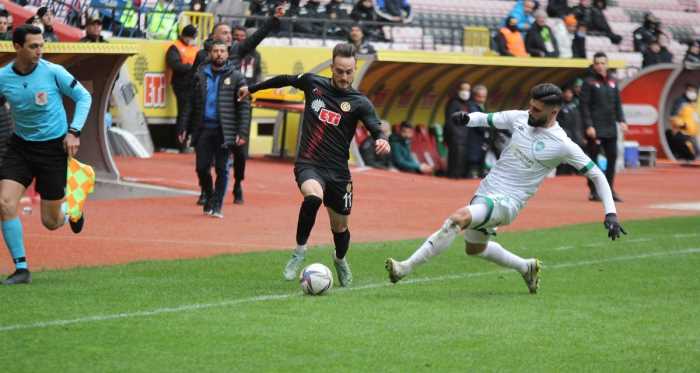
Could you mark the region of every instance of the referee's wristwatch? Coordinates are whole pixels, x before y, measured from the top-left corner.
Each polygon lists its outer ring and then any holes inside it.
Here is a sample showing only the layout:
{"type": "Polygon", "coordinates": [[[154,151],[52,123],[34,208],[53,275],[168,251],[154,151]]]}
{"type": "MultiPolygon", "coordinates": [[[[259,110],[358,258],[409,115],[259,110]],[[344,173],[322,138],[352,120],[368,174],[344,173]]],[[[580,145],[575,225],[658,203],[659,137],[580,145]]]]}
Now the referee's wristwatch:
{"type": "Polygon", "coordinates": [[[73,128],[69,128],[68,130],[68,134],[69,133],[76,137],[80,137],[81,131],[73,128]]]}

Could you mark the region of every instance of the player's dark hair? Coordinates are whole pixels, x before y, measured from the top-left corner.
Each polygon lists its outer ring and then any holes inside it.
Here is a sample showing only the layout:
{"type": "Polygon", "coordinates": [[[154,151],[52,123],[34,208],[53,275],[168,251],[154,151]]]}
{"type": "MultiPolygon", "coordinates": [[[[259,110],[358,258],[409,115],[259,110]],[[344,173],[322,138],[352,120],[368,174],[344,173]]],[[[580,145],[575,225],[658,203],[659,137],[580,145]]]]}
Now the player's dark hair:
{"type": "Polygon", "coordinates": [[[354,45],[347,43],[339,43],[333,48],[332,59],[334,61],[336,57],[356,58],[357,50],[354,45]]]}
{"type": "Polygon", "coordinates": [[[235,25],[232,30],[233,31],[242,31],[246,33],[247,33],[247,28],[241,25],[235,25]]]}
{"type": "Polygon", "coordinates": [[[210,51],[212,50],[214,46],[219,45],[227,46],[225,45],[227,44],[223,41],[219,40],[212,40],[210,44],[210,51]]]}
{"type": "Polygon", "coordinates": [[[603,52],[599,52],[601,51],[597,52],[596,52],[593,57],[593,61],[594,61],[598,58],[600,58],[602,57],[607,59],[608,58],[606,54],[603,52]]]}
{"type": "Polygon", "coordinates": [[[544,83],[536,85],[532,88],[530,94],[532,99],[543,102],[546,106],[554,106],[558,107],[562,105],[562,90],[554,84],[548,83],[544,83]]]}
{"type": "Polygon", "coordinates": [[[16,28],[13,32],[13,40],[12,38],[13,43],[23,46],[26,41],[27,34],[37,35],[41,35],[42,31],[39,27],[29,24],[25,24],[16,28]]]}

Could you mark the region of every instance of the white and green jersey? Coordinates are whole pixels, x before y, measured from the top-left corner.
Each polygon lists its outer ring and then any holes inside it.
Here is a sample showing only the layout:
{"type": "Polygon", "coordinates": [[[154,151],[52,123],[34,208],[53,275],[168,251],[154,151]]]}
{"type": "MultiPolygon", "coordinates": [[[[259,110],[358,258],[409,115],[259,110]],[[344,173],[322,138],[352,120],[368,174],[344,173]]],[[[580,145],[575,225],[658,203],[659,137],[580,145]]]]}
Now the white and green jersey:
{"type": "Polygon", "coordinates": [[[603,183],[608,189],[600,192],[607,213],[615,212],[612,196],[604,176],[582,149],[569,138],[557,122],[549,128],[535,127],[528,125],[528,111],[513,110],[494,113],[470,113],[469,127],[489,127],[508,130],[512,133],[512,139],[495,165],[480,184],[476,194],[484,196],[495,195],[505,195],[515,200],[521,209],[536,192],[546,176],[560,164],[567,163],[593,180],[598,190],[604,187],[597,185],[603,183]]]}

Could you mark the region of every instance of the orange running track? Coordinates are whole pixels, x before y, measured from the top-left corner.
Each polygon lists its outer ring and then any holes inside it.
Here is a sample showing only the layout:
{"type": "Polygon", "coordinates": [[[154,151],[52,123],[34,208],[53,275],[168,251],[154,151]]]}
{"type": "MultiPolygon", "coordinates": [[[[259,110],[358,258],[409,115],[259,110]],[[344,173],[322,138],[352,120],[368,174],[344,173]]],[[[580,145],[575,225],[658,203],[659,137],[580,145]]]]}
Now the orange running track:
{"type": "MultiPolygon", "coordinates": [[[[244,185],[245,205],[233,205],[230,190],[227,194],[224,210],[225,218],[220,220],[203,215],[200,207],[195,205],[196,196],[101,200],[87,201],[85,230],[76,236],[66,227],[52,233],[41,226],[38,205],[34,205],[34,214],[22,216],[29,262],[33,270],[106,265],[145,260],[203,257],[225,253],[239,253],[262,250],[288,250],[294,246],[297,215],[301,198],[294,181],[291,163],[259,158],[249,161],[244,185]]],[[[478,184],[478,180],[455,180],[385,171],[355,169],[353,173],[355,195],[350,224],[353,242],[366,242],[423,238],[436,230],[453,210],[469,201],[478,184]]],[[[625,201],[617,206],[622,221],[667,216],[700,214],[693,210],[651,208],[654,203],[700,203],[700,193],[697,186],[700,179],[700,168],[668,165],[629,170],[617,175],[616,188],[625,201]]],[[[602,204],[587,201],[587,191],[584,178],[576,176],[549,178],[513,224],[502,230],[507,231],[549,227],[588,222],[603,222],[602,204]]],[[[120,171],[127,180],[198,191],[192,155],[158,153],[151,159],[117,158],[120,171]]],[[[332,240],[326,213],[320,213],[310,239],[310,245],[330,244],[332,240]]],[[[3,248],[0,252],[0,272],[9,273],[13,268],[7,250],[3,248]]],[[[601,223],[600,235],[606,235],[601,223]]]]}

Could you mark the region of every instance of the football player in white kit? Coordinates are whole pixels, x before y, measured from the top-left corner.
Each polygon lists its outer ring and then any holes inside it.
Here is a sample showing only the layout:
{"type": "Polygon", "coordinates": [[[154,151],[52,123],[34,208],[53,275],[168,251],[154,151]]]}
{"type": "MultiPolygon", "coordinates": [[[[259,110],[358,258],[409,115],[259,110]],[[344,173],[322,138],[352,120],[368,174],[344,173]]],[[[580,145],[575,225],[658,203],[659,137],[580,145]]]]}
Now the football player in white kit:
{"type": "Polygon", "coordinates": [[[492,127],[509,130],[513,133],[511,141],[487,176],[480,184],[475,195],[467,206],[458,209],[446,220],[441,228],[430,236],[409,258],[403,261],[387,258],[385,265],[391,282],[397,282],[411,272],[414,268],[447,249],[463,229],[467,254],[478,256],[502,266],[516,270],[523,276],[530,293],[535,294],[539,287],[539,273],[542,266],[537,258],[524,259],[510,252],[496,242],[488,239],[495,233],[496,227],[510,224],[533,195],[548,174],[561,163],[568,163],[592,180],[600,194],[605,212],[604,226],[608,231],[608,236],[613,240],[626,233],[619,223],[611,191],[604,175],[579,146],[574,143],[557,123],[556,118],[562,102],[562,91],[553,84],[545,83],[533,87],[530,94],[529,110],[525,111],[517,110],[486,114],[458,112],[450,119],[471,127],[492,127]]]}

